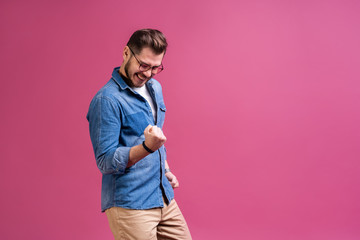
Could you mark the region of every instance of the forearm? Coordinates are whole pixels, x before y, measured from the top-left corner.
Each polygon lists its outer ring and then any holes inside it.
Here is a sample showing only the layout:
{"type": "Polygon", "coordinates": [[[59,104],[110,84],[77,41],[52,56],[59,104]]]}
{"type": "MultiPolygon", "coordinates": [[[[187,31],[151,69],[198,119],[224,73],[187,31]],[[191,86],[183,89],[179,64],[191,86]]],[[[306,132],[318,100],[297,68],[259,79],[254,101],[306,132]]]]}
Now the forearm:
{"type": "Polygon", "coordinates": [[[130,147],[122,147],[109,149],[108,151],[103,151],[102,147],[95,148],[95,152],[97,165],[102,174],[111,174],[116,173],[120,174],[124,173],[128,160],[129,153],[130,151],[130,147]]]}
{"type": "Polygon", "coordinates": [[[150,154],[148,151],[146,151],[142,145],[142,143],[131,148],[129,154],[129,158],[127,167],[130,167],[142,159],[146,157],[146,156],[150,154]]]}
{"type": "Polygon", "coordinates": [[[156,126],[153,126],[149,125],[144,129],[144,134],[145,138],[144,145],[140,144],[131,148],[130,150],[128,163],[127,167],[129,167],[133,165],[151,153],[157,150],[165,143],[166,139],[161,129],[156,126]]]}

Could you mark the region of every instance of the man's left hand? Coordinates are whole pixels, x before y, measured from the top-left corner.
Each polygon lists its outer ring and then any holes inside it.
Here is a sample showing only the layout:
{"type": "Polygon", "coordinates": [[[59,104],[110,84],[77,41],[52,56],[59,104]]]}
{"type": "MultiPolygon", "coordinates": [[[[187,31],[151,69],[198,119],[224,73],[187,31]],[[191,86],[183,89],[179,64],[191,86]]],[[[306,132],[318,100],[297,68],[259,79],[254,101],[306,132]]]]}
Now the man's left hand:
{"type": "Polygon", "coordinates": [[[172,187],[175,188],[179,187],[179,183],[176,177],[173,173],[169,172],[168,172],[165,174],[172,187]]]}

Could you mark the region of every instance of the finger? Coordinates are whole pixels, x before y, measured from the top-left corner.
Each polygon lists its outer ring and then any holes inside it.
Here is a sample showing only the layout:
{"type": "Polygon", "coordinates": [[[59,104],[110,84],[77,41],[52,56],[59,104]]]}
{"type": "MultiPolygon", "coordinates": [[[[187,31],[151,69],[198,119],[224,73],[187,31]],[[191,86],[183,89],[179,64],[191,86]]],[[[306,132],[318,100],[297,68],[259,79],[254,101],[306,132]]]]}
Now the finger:
{"type": "Polygon", "coordinates": [[[159,128],[160,134],[161,132],[162,140],[166,141],[167,139],[162,130],[159,128]]]}
{"type": "Polygon", "coordinates": [[[159,130],[161,132],[162,136],[164,136],[165,137],[164,133],[160,127],[159,130]]]}
{"type": "Polygon", "coordinates": [[[179,183],[176,177],[174,175],[173,181],[172,181],[174,184],[174,186],[178,186],[179,183]]]}
{"type": "Polygon", "coordinates": [[[152,125],[149,124],[145,129],[144,132],[150,132],[152,128],[152,125]]]}
{"type": "Polygon", "coordinates": [[[166,141],[166,138],[163,133],[161,129],[160,128],[156,128],[156,131],[155,129],[153,134],[156,135],[158,139],[162,141],[166,141]]]}
{"type": "Polygon", "coordinates": [[[174,189],[177,185],[177,183],[173,183],[171,184],[174,189]]]}
{"type": "Polygon", "coordinates": [[[161,137],[162,136],[162,132],[161,129],[155,126],[155,132],[157,136],[161,137]]]}
{"type": "Polygon", "coordinates": [[[166,175],[167,179],[171,182],[173,181],[173,175],[171,173],[167,173],[166,175]]]}

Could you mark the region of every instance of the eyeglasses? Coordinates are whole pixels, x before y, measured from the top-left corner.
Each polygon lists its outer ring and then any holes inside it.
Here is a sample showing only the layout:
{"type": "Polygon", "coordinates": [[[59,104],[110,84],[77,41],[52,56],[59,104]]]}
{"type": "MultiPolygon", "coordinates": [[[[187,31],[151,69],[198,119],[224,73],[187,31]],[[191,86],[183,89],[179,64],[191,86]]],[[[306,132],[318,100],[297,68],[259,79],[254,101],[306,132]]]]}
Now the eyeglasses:
{"type": "Polygon", "coordinates": [[[162,64],[158,66],[153,66],[153,67],[138,60],[136,56],[135,55],[135,54],[131,48],[129,47],[130,50],[133,55],[139,64],[139,69],[141,72],[145,72],[149,70],[150,69],[153,74],[157,74],[161,72],[164,68],[162,64]]]}

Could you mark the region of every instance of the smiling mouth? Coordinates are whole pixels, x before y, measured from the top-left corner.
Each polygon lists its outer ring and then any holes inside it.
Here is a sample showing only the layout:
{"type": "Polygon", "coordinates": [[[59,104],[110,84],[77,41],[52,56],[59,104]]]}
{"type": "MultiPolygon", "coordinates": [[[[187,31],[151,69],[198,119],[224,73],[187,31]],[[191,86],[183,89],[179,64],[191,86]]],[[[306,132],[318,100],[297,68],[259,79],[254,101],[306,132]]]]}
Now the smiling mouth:
{"type": "Polygon", "coordinates": [[[146,76],[145,78],[140,77],[139,74],[136,74],[137,77],[142,81],[146,81],[147,80],[146,76]]]}

